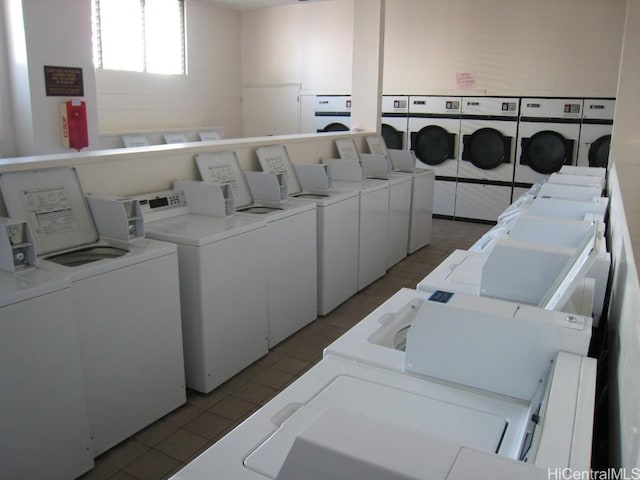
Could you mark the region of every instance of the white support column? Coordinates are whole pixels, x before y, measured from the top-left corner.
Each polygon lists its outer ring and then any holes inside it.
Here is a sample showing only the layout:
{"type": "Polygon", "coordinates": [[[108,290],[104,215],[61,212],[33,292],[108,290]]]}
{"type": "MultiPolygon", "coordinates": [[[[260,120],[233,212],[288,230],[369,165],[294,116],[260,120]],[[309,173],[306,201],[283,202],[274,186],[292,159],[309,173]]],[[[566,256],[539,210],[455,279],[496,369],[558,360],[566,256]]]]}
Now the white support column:
{"type": "Polygon", "coordinates": [[[16,156],[23,156],[74,151],[63,147],[59,114],[60,104],[71,98],[79,98],[86,101],[89,139],[89,149],[95,149],[99,147],[95,73],[92,57],[91,2],[72,0],[5,0],[5,25],[7,37],[7,60],[11,89],[13,124],[9,131],[13,131],[16,156]],[[56,66],[82,68],[84,95],[80,97],[47,96],[45,90],[44,66],[56,66]]]}
{"type": "Polygon", "coordinates": [[[353,64],[352,89],[351,129],[379,131],[381,115],[382,77],[384,45],[384,22],[385,0],[354,0],[353,64]]]}

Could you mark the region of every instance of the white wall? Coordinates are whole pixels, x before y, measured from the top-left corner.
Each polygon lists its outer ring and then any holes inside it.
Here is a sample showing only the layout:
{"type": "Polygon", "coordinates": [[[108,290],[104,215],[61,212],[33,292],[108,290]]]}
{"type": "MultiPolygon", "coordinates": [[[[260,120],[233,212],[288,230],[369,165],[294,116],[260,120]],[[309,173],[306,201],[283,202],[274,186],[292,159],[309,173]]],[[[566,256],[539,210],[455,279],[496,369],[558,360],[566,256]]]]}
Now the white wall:
{"type": "Polygon", "coordinates": [[[202,126],[223,126],[226,137],[237,137],[241,135],[240,74],[240,12],[219,7],[202,0],[190,0],[186,2],[187,62],[188,75],[165,75],[105,70],[96,71],[100,132],[202,126]]]}
{"type": "Polygon", "coordinates": [[[388,94],[457,94],[575,96],[615,96],[626,0],[387,0],[386,16],[384,79],[384,92],[388,94]],[[475,73],[477,87],[471,90],[457,89],[455,73],[475,73]]]}

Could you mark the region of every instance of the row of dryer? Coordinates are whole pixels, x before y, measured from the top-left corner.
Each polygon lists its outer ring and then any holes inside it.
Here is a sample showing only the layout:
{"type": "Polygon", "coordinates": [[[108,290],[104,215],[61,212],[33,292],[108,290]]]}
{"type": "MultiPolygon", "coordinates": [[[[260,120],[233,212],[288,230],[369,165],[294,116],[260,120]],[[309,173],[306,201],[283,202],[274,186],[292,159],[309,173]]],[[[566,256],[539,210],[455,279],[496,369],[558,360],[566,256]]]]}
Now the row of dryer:
{"type": "MultiPolygon", "coordinates": [[[[322,360],[230,433],[173,476],[173,480],[196,480],[217,474],[226,478],[261,479],[332,479],[363,478],[390,479],[545,479],[555,471],[588,471],[590,464],[597,360],[587,357],[592,331],[590,285],[585,279],[595,255],[602,210],[596,208],[575,238],[573,249],[547,249],[530,241],[528,248],[537,259],[554,257],[527,280],[540,294],[540,298],[515,299],[497,298],[494,291],[469,293],[449,288],[452,284],[401,290],[325,349],[322,360]],[[544,281],[537,274],[550,269],[544,281]]],[[[513,239],[499,239],[487,257],[502,257],[507,246],[527,252],[523,245],[508,245],[513,239]]],[[[521,214],[511,213],[510,220],[532,210],[521,205],[521,214]]],[[[549,231],[551,239],[561,230],[549,231]]],[[[545,213],[556,216],[558,208],[545,213]]]]}
{"type": "MultiPolygon", "coordinates": [[[[440,216],[466,219],[496,221],[498,214],[536,182],[559,170],[562,165],[607,167],[615,103],[614,99],[410,96],[382,96],[382,133],[389,148],[408,149],[415,151],[418,166],[434,169],[437,176],[434,213],[440,216]]],[[[319,97],[316,118],[318,130],[349,129],[349,97],[319,97]]]]}

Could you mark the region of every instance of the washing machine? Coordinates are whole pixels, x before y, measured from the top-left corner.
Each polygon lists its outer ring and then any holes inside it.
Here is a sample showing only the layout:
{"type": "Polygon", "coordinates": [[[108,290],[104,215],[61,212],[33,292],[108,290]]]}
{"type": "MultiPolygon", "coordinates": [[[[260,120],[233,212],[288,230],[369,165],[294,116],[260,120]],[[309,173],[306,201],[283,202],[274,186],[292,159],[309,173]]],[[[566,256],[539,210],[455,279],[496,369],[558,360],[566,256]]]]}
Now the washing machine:
{"type": "Polygon", "coordinates": [[[0,217],[0,376],[3,394],[0,400],[0,415],[2,422],[0,429],[0,477],[8,479],[53,478],[76,478],[93,467],[92,447],[79,341],[72,304],[71,283],[66,277],[45,271],[35,266],[35,254],[26,223],[0,217]]]}
{"type": "Polygon", "coordinates": [[[320,95],[316,97],[315,118],[316,132],[321,133],[343,131],[350,131],[351,95],[320,95]]]}
{"type": "Polygon", "coordinates": [[[431,240],[433,208],[434,200],[435,172],[430,169],[416,167],[417,160],[412,150],[406,150],[388,149],[383,136],[367,136],[366,141],[371,153],[385,155],[391,163],[391,172],[408,175],[412,178],[408,250],[409,255],[429,244],[431,240]]]}
{"type": "Polygon", "coordinates": [[[462,99],[459,156],[455,209],[455,218],[471,220],[496,221],[499,214],[510,205],[513,179],[518,119],[519,100],[512,98],[488,97],[470,97],[462,99]]]}
{"type": "Polygon", "coordinates": [[[138,196],[146,222],[147,236],[177,245],[181,279],[180,285],[186,380],[188,388],[204,393],[209,392],[268,352],[268,260],[257,245],[267,245],[266,221],[259,219],[232,215],[224,217],[224,197],[219,186],[212,183],[207,191],[195,185],[184,184],[182,189],[145,194],[138,196]],[[196,197],[191,206],[187,202],[184,190],[191,188],[195,190],[187,195],[196,197]]]}
{"type": "Polygon", "coordinates": [[[285,175],[287,193],[293,198],[315,203],[317,218],[317,231],[318,315],[326,315],[353,295],[358,292],[358,268],[359,216],[360,206],[359,191],[354,188],[333,188],[327,167],[320,165],[294,165],[284,145],[259,146],[256,151],[262,170],[268,173],[285,175]]]}
{"type": "Polygon", "coordinates": [[[462,101],[460,97],[418,96],[411,96],[409,100],[409,119],[408,126],[410,138],[410,149],[414,151],[417,159],[416,168],[429,168],[435,172],[433,214],[440,217],[453,218],[455,208],[456,192],[456,184],[458,168],[458,140],[460,132],[461,107],[462,101]]]}
{"type": "Polygon", "coordinates": [[[336,139],[336,146],[341,159],[360,161],[363,173],[366,178],[383,179],[389,181],[389,213],[387,243],[387,268],[390,268],[407,257],[410,231],[412,192],[412,177],[391,171],[391,163],[386,155],[373,153],[367,154],[359,154],[352,138],[336,139]]]}
{"type": "Polygon", "coordinates": [[[317,318],[317,232],[316,205],[311,202],[289,199],[275,175],[262,172],[242,172],[235,151],[196,154],[196,162],[202,179],[206,182],[217,182],[233,189],[237,215],[264,219],[266,223],[266,248],[263,253],[268,261],[269,349],[273,347],[312,321],[317,318]]]}
{"type": "MultiPolygon", "coordinates": [[[[175,475],[176,480],[204,478],[214,472],[227,478],[276,479],[308,478],[309,472],[323,472],[311,478],[459,478],[450,474],[452,466],[466,447],[498,462],[506,461],[523,469],[560,467],[588,468],[595,382],[595,360],[558,350],[586,349],[590,334],[580,332],[588,319],[576,318],[572,328],[554,325],[557,319],[546,322],[530,312],[517,314],[513,307],[479,317],[473,312],[434,301],[420,304],[407,334],[407,352],[396,351],[402,358],[402,366],[397,369],[383,361],[374,366],[350,356],[346,358],[329,353],[309,371],[226,436],[175,475]],[[522,355],[522,343],[528,344],[535,338],[533,347],[522,355]],[[490,345],[475,340],[477,331],[490,345]],[[514,322],[513,314],[523,320],[514,322]],[[498,346],[499,356],[491,346],[498,346]]],[[[376,329],[384,328],[394,318],[377,310],[376,329]]],[[[360,347],[367,341],[360,336],[360,347]]],[[[355,357],[362,358],[354,348],[355,357]]]]}
{"type": "Polygon", "coordinates": [[[328,167],[335,187],[349,190],[356,189],[359,193],[360,205],[358,245],[358,290],[362,290],[379,278],[386,274],[388,262],[389,208],[390,186],[388,180],[376,180],[366,179],[360,163],[356,160],[334,159],[323,159],[322,163],[328,167]]]}
{"type": "Polygon", "coordinates": [[[135,228],[141,219],[129,217],[131,202],[113,202],[120,217],[95,220],[100,223],[119,223],[124,226],[125,238],[99,237],[93,218],[97,218],[98,211],[90,212],[74,168],[55,168],[5,173],[0,176],[0,188],[9,216],[27,220],[34,237],[39,265],[43,269],[66,276],[71,282],[71,301],[78,330],[94,456],[100,454],[186,402],[184,376],[177,252],[175,245],[146,238],[135,228]]]}
{"type": "Polygon", "coordinates": [[[556,183],[546,182],[539,188],[535,195],[541,197],[587,201],[598,198],[602,196],[602,187],[595,185],[590,186],[574,185],[569,185],[561,183],[556,183]]]}
{"type": "Polygon", "coordinates": [[[582,220],[597,220],[601,222],[605,222],[609,201],[608,197],[599,197],[593,198],[589,201],[584,201],[560,198],[522,196],[498,217],[498,224],[502,224],[513,220],[524,213],[528,215],[535,216],[549,217],[582,220]]]}
{"type": "Polygon", "coordinates": [[[563,165],[576,165],[583,103],[582,99],[560,98],[521,98],[514,180],[514,199],[518,198],[522,192],[538,181],[546,178],[552,173],[559,171],[563,165]]]}
{"type": "Polygon", "coordinates": [[[408,140],[407,136],[408,128],[408,114],[409,96],[383,95],[382,99],[381,114],[381,134],[388,148],[402,150],[408,149],[408,140]]]}
{"type": "Polygon", "coordinates": [[[599,99],[587,98],[584,99],[582,120],[579,143],[577,165],[584,167],[593,167],[608,168],[609,154],[615,107],[615,99],[599,99]]]}

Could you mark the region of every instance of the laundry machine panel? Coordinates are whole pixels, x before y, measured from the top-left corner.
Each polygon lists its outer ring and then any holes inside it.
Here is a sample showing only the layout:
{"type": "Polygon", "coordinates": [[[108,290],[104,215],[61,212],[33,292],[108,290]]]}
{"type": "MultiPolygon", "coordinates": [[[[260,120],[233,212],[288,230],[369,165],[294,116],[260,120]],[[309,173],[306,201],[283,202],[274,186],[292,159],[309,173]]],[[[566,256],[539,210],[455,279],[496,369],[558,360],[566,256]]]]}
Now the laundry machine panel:
{"type": "Polygon", "coordinates": [[[185,401],[182,335],[180,321],[180,306],[177,257],[175,253],[73,283],[71,289],[75,316],[78,319],[89,414],[95,454],[100,454],[179,406],[185,401]],[[152,302],[140,305],[139,298],[154,298],[152,302]],[[115,409],[114,401],[120,407],[115,409]]]}
{"type": "Polygon", "coordinates": [[[433,215],[453,218],[454,214],[456,198],[456,181],[437,181],[436,179],[434,186],[433,215]]]}
{"type": "Polygon", "coordinates": [[[409,232],[409,238],[408,253],[413,253],[419,249],[429,244],[431,240],[432,228],[432,218],[434,211],[433,205],[434,201],[434,191],[435,183],[433,171],[421,173],[412,174],[413,179],[412,186],[411,214],[409,232]]]}
{"type": "Polygon", "coordinates": [[[609,153],[615,106],[615,100],[611,99],[584,99],[584,109],[580,134],[580,139],[577,163],[578,166],[600,167],[608,167],[609,153]]]}
{"type": "Polygon", "coordinates": [[[564,165],[576,165],[583,99],[533,98],[522,98],[521,104],[514,179],[518,186],[527,186],[547,178],[549,174],[556,172],[564,165]]]}
{"type": "Polygon", "coordinates": [[[402,150],[408,148],[407,134],[408,128],[408,106],[409,100],[408,96],[402,96],[384,95],[382,98],[381,133],[385,141],[387,148],[402,150]]]}
{"type": "Polygon", "coordinates": [[[388,239],[387,243],[388,249],[388,254],[387,269],[401,261],[407,256],[410,228],[412,180],[408,175],[396,174],[401,181],[396,181],[392,179],[389,191],[389,216],[388,239]]]}
{"type": "Polygon", "coordinates": [[[478,220],[497,221],[498,217],[510,203],[511,195],[511,187],[506,186],[479,184],[481,183],[464,183],[458,182],[456,191],[455,216],[458,219],[471,219],[478,220]]]}
{"type": "Polygon", "coordinates": [[[325,132],[348,131],[350,126],[351,97],[347,95],[329,95],[325,96],[316,96],[315,120],[316,128],[318,133],[325,132]]]}
{"type": "Polygon", "coordinates": [[[367,191],[361,191],[360,200],[360,220],[358,262],[358,290],[361,290],[385,274],[387,269],[387,245],[389,214],[389,188],[386,184],[385,187],[367,191]]]}

